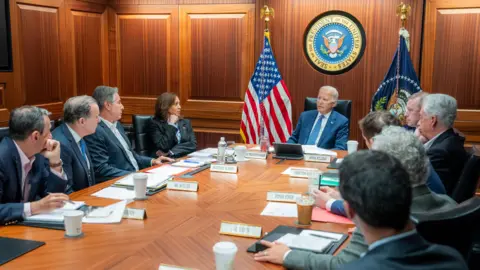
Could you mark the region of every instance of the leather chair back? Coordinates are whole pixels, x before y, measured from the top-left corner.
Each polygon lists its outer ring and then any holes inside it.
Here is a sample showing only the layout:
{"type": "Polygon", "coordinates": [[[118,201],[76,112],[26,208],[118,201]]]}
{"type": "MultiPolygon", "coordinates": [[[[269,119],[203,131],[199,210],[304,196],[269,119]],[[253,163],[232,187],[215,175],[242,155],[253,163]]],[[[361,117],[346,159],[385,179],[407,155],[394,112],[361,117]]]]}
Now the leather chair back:
{"type": "MultiPolygon", "coordinates": [[[[350,122],[351,112],[351,107],[352,101],[350,100],[339,100],[338,99],[337,104],[334,108],[334,112],[335,111],[345,116],[350,122]]],[[[316,110],[317,109],[317,105],[316,104],[317,98],[309,97],[305,97],[304,111],[312,110],[316,110]]]]}
{"type": "Polygon", "coordinates": [[[478,185],[480,173],[480,152],[475,145],[472,149],[473,153],[467,161],[463,169],[462,173],[456,186],[451,197],[459,203],[469,199],[474,196],[478,185]]]}
{"type": "Polygon", "coordinates": [[[150,121],[152,121],[152,116],[146,115],[132,115],[132,119],[134,134],[134,140],[135,150],[138,154],[146,156],[155,156],[155,149],[147,133],[147,131],[150,121]]]}

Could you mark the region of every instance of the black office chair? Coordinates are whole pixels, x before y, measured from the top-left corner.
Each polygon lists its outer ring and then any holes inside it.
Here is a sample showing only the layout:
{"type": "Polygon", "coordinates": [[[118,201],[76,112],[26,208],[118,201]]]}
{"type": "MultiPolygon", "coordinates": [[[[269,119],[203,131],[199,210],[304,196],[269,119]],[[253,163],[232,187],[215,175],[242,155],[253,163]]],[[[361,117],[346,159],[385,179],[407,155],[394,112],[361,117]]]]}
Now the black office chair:
{"type": "Polygon", "coordinates": [[[0,141],[5,137],[9,135],[9,127],[0,127],[0,141]]]}
{"type": "Polygon", "coordinates": [[[135,146],[135,150],[138,154],[155,157],[156,150],[147,133],[148,124],[152,121],[152,116],[144,115],[132,115],[132,121],[133,125],[135,146]]]}
{"type": "MultiPolygon", "coordinates": [[[[352,101],[350,100],[339,100],[338,99],[337,104],[334,108],[335,111],[343,115],[344,116],[350,121],[351,113],[351,107],[352,101]]],[[[304,107],[304,111],[312,110],[316,110],[317,108],[316,101],[317,103],[317,98],[307,97],[305,99],[304,107]]]]}
{"type": "Polygon", "coordinates": [[[475,145],[472,147],[473,153],[467,161],[464,167],[461,175],[452,195],[452,198],[459,203],[469,199],[474,196],[478,185],[480,174],[480,152],[475,145]]]}
{"type": "Polygon", "coordinates": [[[417,231],[428,241],[435,243],[449,246],[458,250],[470,264],[474,258],[472,258],[472,250],[474,243],[478,238],[480,231],[480,197],[475,197],[466,201],[452,209],[445,211],[438,211],[426,214],[416,214],[411,217],[416,225],[417,231]]]}

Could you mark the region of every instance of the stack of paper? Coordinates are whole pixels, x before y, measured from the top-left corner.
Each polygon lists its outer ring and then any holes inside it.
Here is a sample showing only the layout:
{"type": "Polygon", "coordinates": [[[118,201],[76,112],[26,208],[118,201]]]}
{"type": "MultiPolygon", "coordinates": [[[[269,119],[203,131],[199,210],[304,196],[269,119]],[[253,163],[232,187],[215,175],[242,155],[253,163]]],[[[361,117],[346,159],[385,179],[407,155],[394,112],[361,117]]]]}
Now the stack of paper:
{"type": "Polygon", "coordinates": [[[262,212],[261,215],[269,216],[288,217],[297,217],[297,205],[295,204],[287,203],[269,202],[262,212]]]}
{"type": "Polygon", "coordinates": [[[123,216],[123,215],[127,202],[128,201],[124,200],[123,201],[116,203],[110,205],[93,211],[103,212],[102,213],[98,213],[91,215],[90,215],[83,217],[82,222],[85,223],[95,223],[99,224],[116,223],[120,223],[123,216]],[[106,214],[103,213],[108,213],[106,214]]]}
{"type": "Polygon", "coordinates": [[[307,250],[315,252],[320,253],[324,252],[334,241],[334,240],[322,237],[317,235],[311,234],[302,234],[298,235],[287,233],[276,241],[284,244],[293,249],[307,250]]]}
{"type": "Polygon", "coordinates": [[[189,170],[188,168],[175,167],[170,165],[163,165],[163,166],[149,170],[146,172],[151,173],[160,174],[170,176],[177,175],[189,170]]]}
{"type": "MultiPolygon", "coordinates": [[[[171,176],[162,174],[154,173],[150,173],[152,174],[147,174],[148,176],[147,185],[147,189],[152,190],[157,190],[162,188],[166,186],[168,181],[171,180],[171,176]]],[[[134,183],[133,174],[130,174],[119,180],[113,184],[113,186],[124,187],[134,187],[134,183]]]]}
{"type": "Polygon", "coordinates": [[[172,164],[174,166],[190,168],[197,168],[202,166],[206,164],[205,162],[201,161],[199,161],[191,159],[184,159],[186,160],[181,160],[177,162],[172,164]]]}
{"type": "MultiPolygon", "coordinates": [[[[218,153],[218,149],[216,148],[206,148],[201,150],[188,154],[189,157],[213,157],[217,155],[218,153]]],[[[230,149],[226,149],[225,154],[226,156],[230,156],[234,154],[234,150],[230,149]]]]}
{"type": "Polygon", "coordinates": [[[92,196],[111,199],[121,200],[134,199],[135,197],[135,193],[133,189],[131,190],[125,188],[115,187],[108,187],[106,188],[101,190],[97,192],[92,194],[92,196]]]}
{"type": "Polygon", "coordinates": [[[65,204],[63,208],[56,209],[51,212],[31,216],[26,218],[26,220],[31,221],[58,221],[60,222],[64,220],[64,216],[63,216],[66,211],[69,211],[78,209],[84,205],[85,205],[85,202],[81,201],[74,201],[74,204],[68,203],[65,204]]]}

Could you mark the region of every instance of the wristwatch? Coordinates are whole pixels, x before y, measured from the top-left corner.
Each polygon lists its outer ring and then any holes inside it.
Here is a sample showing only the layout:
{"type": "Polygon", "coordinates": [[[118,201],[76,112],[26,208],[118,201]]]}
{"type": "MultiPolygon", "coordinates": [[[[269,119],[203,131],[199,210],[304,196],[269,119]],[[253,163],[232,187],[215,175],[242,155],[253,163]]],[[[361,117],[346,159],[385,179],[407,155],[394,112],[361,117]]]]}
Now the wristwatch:
{"type": "Polygon", "coordinates": [[[49,165],[51,168],[55,168],[63,165],[63,162],[60,158],[59,162],[55,163],[49,163],[49,165]]]}

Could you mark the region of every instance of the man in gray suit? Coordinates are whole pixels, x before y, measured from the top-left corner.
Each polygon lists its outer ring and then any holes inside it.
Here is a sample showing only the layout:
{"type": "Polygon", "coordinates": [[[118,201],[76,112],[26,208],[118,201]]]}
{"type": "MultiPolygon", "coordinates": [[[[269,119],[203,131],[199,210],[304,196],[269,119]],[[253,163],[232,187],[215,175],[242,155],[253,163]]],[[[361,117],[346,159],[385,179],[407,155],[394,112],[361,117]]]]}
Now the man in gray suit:
{"type": "MultiPolygon", "coordinates": [[[[425,213],[435,210],[446,210],[454,207],[457,203],[446,195],[440,195],[431,192],[429,188],[425,185],[428,174],[429,162],[423,145],[414,134],[400,127],[391,126],[383,129],[382,133],[374,137],[372,149],[387,152],[398,159],[406,169],[410,176],[410,180],[412,187],[412,197],[411,214],[425,213]]],[[[263,240],[263,244],[271,248],[255,255],[255,260],[260,261],[266,261],[278,264],[282,264],[289,269],[336,269],[342,265],[358,259],[362,254],[368,250],[368,246],[361,233],[357,228],[353,233],[349,244],[335,256],[296,250],[290,250],[287,246],[278,243],[274,244],[263,240]]]]}

